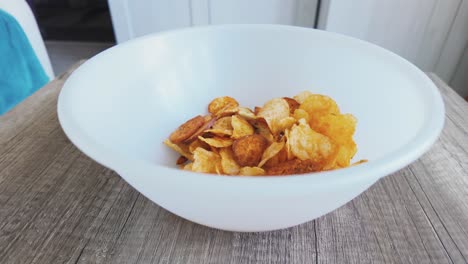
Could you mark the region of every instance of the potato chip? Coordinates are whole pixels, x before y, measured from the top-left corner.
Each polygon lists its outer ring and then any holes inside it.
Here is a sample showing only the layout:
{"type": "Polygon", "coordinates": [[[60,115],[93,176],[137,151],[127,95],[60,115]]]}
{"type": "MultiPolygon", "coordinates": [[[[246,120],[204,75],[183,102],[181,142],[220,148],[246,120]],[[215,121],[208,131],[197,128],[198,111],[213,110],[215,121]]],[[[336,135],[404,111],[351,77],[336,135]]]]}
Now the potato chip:
{"type": "Polygon", "coordinates": [[[169,147],[174,150],[181,155],[192,161],[193,161],[193,156],[190,152],[187,145],[181,144],[175,144],[169,140],[167,138],[163,143],[169,147]]]}
{"type": "Polygon", "coordinates": [[[221,148],[228,147],[232,145],[234,140],[230,138],[225,137],[221,137],[205,138],[200,136],[199,139],[200,140],[206,143],[210,146],[216,148],[221,148]]]}
{"type": "Polygon", "coordinates": [[[198,172],[209,173],[217,173],[217,165],[220,160],[220,159],[219,155],[213,152],[206,150],[202,148],[197,148],[194,152],[194,153],[193,157],[194,159],[192,167],[192,171],[198,172]]]}
{"type": "Polygon", "coordinates": [[[270,146],[266,148],[262,156],[262,159],[258,165],[258,167],[263,167],[264,164],[269,160],[276,155],[284,148],[285,144],[284,140],[279,142],[273,142],[270,146]]]}
{"type": "Polygon", "coordinates": [[[234,141],[232,148],[234,154],[234,158],[240,166],[257,166],[261,159],[264,151],[268,146],[268,142],[265,138],[260,135],[251,135],[243,137],[234,141]]]}
{"type": "Polygon", "coordinates": [[[177,165],[181,165],[186,163],[188,160],[185,156],[179,156],[179,157],[176,162],[177,165]]]}
{"type": "Polygon", "coordinates": [[[293,159],[293,160],[286,161],[275,165],[276,166],[266,167],[266,174],[271,175],[285,175],[300,174],[314,172],[321,170],[321,165],[310,160],[293,159]]]}
{"type": "Polygon", "coordinates": [[[258,176],[265,175],[265,170],[261,168],[257,167],[253,167],[245,166],[240,169],[240,171],[239,175],[248,176],[258,176]]]}
{"type": "Polygon", "coordinates": [[[314,122],[311,122],[311,127],[318,132],[326,136],[339,146],[339,150],[337,155],[336,162],[339,167],[346,167],[350,165],[350,161],[357,151],[357,147],[353,139],[357,122],[356,118],[349,114],[329,114],[318,117],[314,122]]]}
{"type": "Polygon", "coordinates": [[[290,112],[291,114],[295,112],[294,111],[298,108],[300,104],[294,99],[289,97],[283,97],[284,100],[288,103],[290,112]]]}
{"type": "Polygon", "coordinates": [[[337,166],[342,167],[342,168],[347,167],[350,165],[350,161],[353,157],[357,151],[357,149],[356,145],[353,140],[353,142],[349,142],[348,144],[339,146],[339,150],[336,158],[336,162],[337,166]]]}
{"type": "Polygon", "coordinates": [[[222,117],[217,120],[216,121],[211,128],[204,131],[206,132],[212,133],[219,136],[231,136],[233,131],[233,129],[231,123],[231,116],[225,116],[227,117],[222,117]]]}
{"type": "Polygon", "coordinates": [[[216,174],[221,175],[225,174],[223,172],[223,171],[221,163],[221,159],[220,159],[216,162],[215,167],[216,174]]]}
{"type": "Polygon", "coordinates": [[[303,109],[296,109],[293,114],[293,116],[296,120],[305,119],[309,124],[310,118],[308,112],[303,109]]]}
{"type": "Polygon", "coordinates": [[[240,166],[238,165],[234,159],[233,153],[231,148],[224,148],[220,149],[219,153],[221,157],[221,162],[222,170],[224,174],[232,175],[236,175],[239,174],[240,168],[240,166]]]}
{"type": "Polygon", "coordinates": [[[169,137],[170,141],[176,144],[177,144],[185,140],[191,136],[201,127],[205,124],[205,118],[199,115],[187,121],[176,129],[169,137]]]}
{"type": "Polygon", "coordinates": [[[279,119],[277,123],[276,124],[277,129],[279,132],[283,132],[287,129],[289,129],[296,123],[296,119],[293,117],[287,117],[280,120],[279,119]]]}
{"type": "Polygon", "coordinates": [[[189,163],[184,166],[183,167],[184,170],[192,171],[193,163],[189,163]]]}
{"type": "Polygon", "coordinates": [[[208,106],[208,111],[212,114],[218,117],[227,115],[231,115],[237,112],[239,104],[238,103],[234,98],[227,96],[223,96],[225,97],[219,97],[214,99],[208,106]]]}
{"type": "Polygon", "coordinates": [[[351,141],[353,136],[355,132],[357,121],[353,115],[349,114],[328,114],[320,117],[316,119],[316,121],[311,124],[311,128],[318,132],[327,136],[334,141],[339,144],[346,144],[351,141]]]}
{"type": "Polygon", "coordinates": [[[294,99],[300,104],[301,104],[311,95],[312,95],[314,94],[309,91],[304,91],[300,93],[293,97],[293,99],[294,99]]]}
{"type": "Polygon", "coordinates": [[[237,115],[233,115],[231,119],[231,124],[233,128],[233,132],[231,137],[235,139],[241,138],[241,137],[250,135],[254,134],[254,130],[251,124],[241,117],[237,115]]]}
{"type": "Polygon", "coordinates": [[[210,146],[204,142],[199,140],[197,137],[197,140],[194,141],[189,144],[188,149],[190,153],[193,153],[196,148],[200,147],[205,149],[208,150],[210,149],[210,146]]]}
{"type": "Polygon", "coordinates": [[[302,160],[310,160],[314,162],[323,162],[334,152],[334,147],[332,143],[329,138],[319,133],[312,130],[304,119],[299,120],[299,125],[294,125],[291,129],[289,133],[288,143],[289,143],[291,151],[295,156],[302,160]]]}
{"type": "Polygon", "coordinates": [[[368,160],[366,159],[362,159],[358,161],[351,164],[351,166],[355,166],[368,162],[368,160]]]}
{"type": "Polygon", "coordinates": [[[307,97],[300,106],[299,109],[303,109],[309,114],[310,122],[315,122],[319,118],[324,115],[331,114],[339,114],[340,111],[335,101],[328,96],[316,94],[312,94],[307,97]]]}
{"type": "Polygon", "coordinates": [[[206,130],[214,124],[216,120],[217,119],[210,116],[211,119],[204,118],[204,124],[197,129],[191,136],[183,141],[183,143],[187,144],[191,144],[190,143],[198,138],[198,136],[202,135],[204,132],[206,130]]]}
{"type": "Polygon", "coordinates": [[[264,137],[269,143],[274,142],[274,138],[270,129],[265,119],[263,118],[258,118],[254,120],[253,120],[250,122],[254,128],[255,135],[256,134],[258,134],[264,137]]]}
{"type": "Polygon", "coordinates": [[[283,119],[289,117],[290,113],[289,106],[287,102],[282,98],[275,98],[267,102],[266,102],[258,114],[259,117],[263,117],[266,121],[273,135],[277,134],[282,130],[277,124],[283,119]]]}
{"type": "Polygon", "coordinates": [[[294,158],[295,157],[291,149],[290,138],[290,131],[288,128],[284,133],[284,137],[286,141],[285,147],[286,155],[287,160],[290,160],[294,158]]]}
{"type": "Polygon", "coordinates": [[[246,120],[252,120],[256,119],[254,112],[252,112],[249,108],[243,107],[238,107],[238,109],[239,109],[237,114],[246,120]]]}
{"type": "Polygon", "coordinates": [[[258,114],[262,108],[257,106],[255,106],[254,109],[254,113],[257,117],[258,115],[258,114]]]}

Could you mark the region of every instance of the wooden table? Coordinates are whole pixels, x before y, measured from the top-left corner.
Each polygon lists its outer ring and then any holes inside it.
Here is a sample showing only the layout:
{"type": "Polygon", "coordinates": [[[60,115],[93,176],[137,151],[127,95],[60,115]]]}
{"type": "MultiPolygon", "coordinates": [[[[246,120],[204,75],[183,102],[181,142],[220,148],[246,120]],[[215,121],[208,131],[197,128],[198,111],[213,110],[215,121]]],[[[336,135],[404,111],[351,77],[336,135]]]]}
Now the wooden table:
{"type": "Polygon", "coordinates": [[[285,230],[262,233],[233,233],[216,230],[195,224],[173,215],[145,198],[112,171],[97,164],[74,147],[64,135],[57,120],[56,109],[57,96],[68,74],[59,77],[0,119],[0,263],[468,263],[468,104],[436,76],[430,75],[442,92],[446,103],[447,117],[442,136],[427,154],[406,168],[381,180],[365,192],[344,206],[314,221],[285,230]]]}

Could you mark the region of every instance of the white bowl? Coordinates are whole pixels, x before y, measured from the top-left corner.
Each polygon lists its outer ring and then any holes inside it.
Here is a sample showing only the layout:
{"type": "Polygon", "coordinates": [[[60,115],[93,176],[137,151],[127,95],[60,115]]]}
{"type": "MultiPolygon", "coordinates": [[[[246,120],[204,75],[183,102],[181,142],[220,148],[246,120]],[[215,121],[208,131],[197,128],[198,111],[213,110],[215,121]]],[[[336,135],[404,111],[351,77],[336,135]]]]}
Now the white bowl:
{"type": "Polygon", "coordinates": [[[379,179],[409,164],[427,151],[437,138],[443,126],[445,109],[438,90],[427,76],[407,61],[388,51],[368,43],[340,35],[311,29],[274,25],[226,25],[220,26],[185,29],[146,36],[114,47],[92,58],[75,71],[65,84],[59,98],[58,107],[59,120],[66,134],[75,145],[94,160],[115,171],[143,195],[173,213],[197,223],[216,228],[235,231],[264,231],[289,227],[309,221],[342,206],[365,190],[379,179]],[[342,111],[351,113],[359,119],[355,137],[359,150],[354,160],[365,158],[370,162],[359,166],[328,172],[276,177],[242,177],[210,175],[183,171],[174,166],[177,155],[161,143],[177,126],[194,115],[205,113],[207,105],[214,97],[226,95],[233,96],[243,105],[252,107],[274,97],[291,96],[303,90],[329,95],[337,101],[342,111]]]}

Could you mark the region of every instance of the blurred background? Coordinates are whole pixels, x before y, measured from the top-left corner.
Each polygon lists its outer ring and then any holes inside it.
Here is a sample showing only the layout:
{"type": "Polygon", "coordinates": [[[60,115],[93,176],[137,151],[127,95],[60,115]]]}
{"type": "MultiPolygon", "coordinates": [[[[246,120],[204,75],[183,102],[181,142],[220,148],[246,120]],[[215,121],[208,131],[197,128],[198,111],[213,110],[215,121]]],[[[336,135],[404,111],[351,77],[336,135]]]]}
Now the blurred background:
{"type": "MultiPolygon", "coordinates": [[[[468,98],[468,0],[281,0],[49,0],[26,0],[35,17],[54,71],[58,75],[80,59],[88,58],[118,43],[150,33],[183,27],[230,23],[276,23],[314,28],[341,33],[369,41],[388,49],[404,57],[426,72],[434,72],[464,97],[468,98]]],[[[0,9],[2,1],[20,2],[25,0],[0,0],[0,9]]]]}

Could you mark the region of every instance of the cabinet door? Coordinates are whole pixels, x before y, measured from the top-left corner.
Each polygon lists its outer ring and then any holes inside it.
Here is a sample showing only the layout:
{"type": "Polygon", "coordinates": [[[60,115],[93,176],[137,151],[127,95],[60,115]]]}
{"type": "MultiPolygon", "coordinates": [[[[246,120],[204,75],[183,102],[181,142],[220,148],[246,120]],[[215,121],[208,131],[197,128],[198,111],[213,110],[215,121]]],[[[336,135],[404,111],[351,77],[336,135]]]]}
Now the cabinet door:
{"type": "Polygon", "coordinates": [[[192,26],[215,24],[238,23],[255,23],[284,24],[310,27],[314,27],[318,0],[108,0],[117,41],[121,42],[136,37],[150,33],[170,29],[192,26]]]}
{"type": "Polygon", "coordinates": [[[369,41],[388,49],[404,57],[426,71],[433,71],[435,68],[456,15],[463,0],[355,0],[351,1],[335,0],[324,1],[323,12],[320,19],[319,27],[326,30],[345,34],[369,41]]]}
{"type": "Polygon", "coordinates": [[[335,0],[322,0],[322,6],[319,17],[319,28],[352,36],[374,43],[390,50],[409,60],[424,71],[434,72],[462,94],[468,94],[465,82],[466,70],[462,67],[467,64],[462,58],[468,56],[463,54],[468,41],[468,0],[355,0],[351,1],[335,0]]]}

